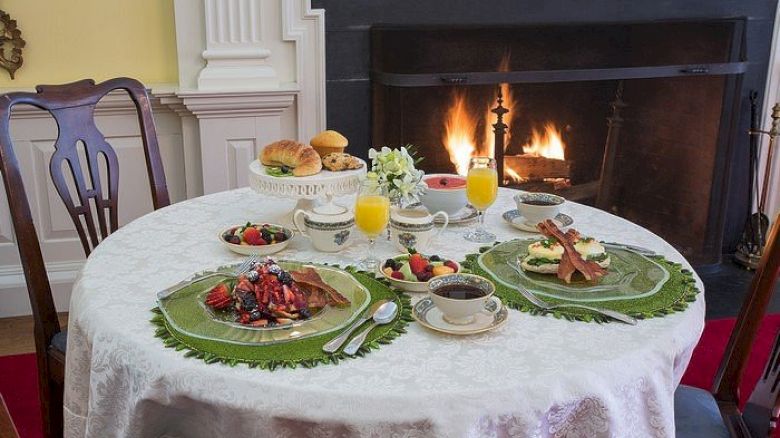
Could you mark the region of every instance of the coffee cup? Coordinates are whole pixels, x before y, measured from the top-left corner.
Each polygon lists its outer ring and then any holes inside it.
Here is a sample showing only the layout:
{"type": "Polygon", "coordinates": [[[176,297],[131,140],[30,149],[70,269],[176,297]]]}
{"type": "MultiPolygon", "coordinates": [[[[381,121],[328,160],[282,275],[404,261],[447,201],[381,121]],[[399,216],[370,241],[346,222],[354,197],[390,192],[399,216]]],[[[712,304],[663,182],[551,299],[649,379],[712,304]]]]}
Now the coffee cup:
{"type": "Polygon", "coordinates": [[[443,211],[439,211],[433,214],[424,209],[396,209],[391,212],[390,219],[390,224],[391,238],[396,245],[400,250],[405,252],[411,249],[422,250],[426,250],[434,239],[446,229],[449,221],[449,217],[447,213],[443,211]],[[441,216],[444,222],[442,226],[437,230],[433,223],[436,216],[441,216]]]}
{"type": "Polygon", "coordinates": [[[522,192],[515,195],[514,198],[519,212],[525,220],[526,224],[535,225],[548,219],[554,219],[560,212],[561,207],[565,202],[564,198],[553,194],[543,193],[522,192]]]}
{"type": "Polygon", "coordinates": [[[503,307],[499,298],[494,296],[495,286],[491,281],[478,275],[458,273],[436,276],[428,282],[429,297],[437,308],[441,311],[443,319],[450,324],[459,325],[466,325],[475,321],[475,315],[481,312],[496,313],[503,307]],[[490,302],[494,302],[492,306],[488,306],[490,302]]]}

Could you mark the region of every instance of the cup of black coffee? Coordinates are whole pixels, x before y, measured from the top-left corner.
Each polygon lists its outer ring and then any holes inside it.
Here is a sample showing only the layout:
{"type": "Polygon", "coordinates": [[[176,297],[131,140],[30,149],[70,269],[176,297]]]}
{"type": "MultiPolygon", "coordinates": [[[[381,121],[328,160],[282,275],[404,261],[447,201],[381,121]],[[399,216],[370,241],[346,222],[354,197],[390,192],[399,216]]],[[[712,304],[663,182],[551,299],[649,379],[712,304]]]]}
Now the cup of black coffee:
{"type": "Polygon", "coordinates": [[[428,282],[429,296],[438,309],[442,312],[443,319],[450,324],[463,325],[473,323],[478,312],[489,312],[488,308],[498,311],[502,307],[500,299],[494,296],[495,286],[491,281],[483,277],[471,274],[455,273],[435,277],[428,282]],[[495,301],[495,306],[488,306],[489,301],[495,301]]]}
{"type": "Polygon", "coordinates": [[[542,193],[522,192],[515,195],[514,198],[519,212],[524,218],[526,223],[533,226],[548,219],[553,219],[559,214],[561,206],[565,203],[565,199],[554,194],[542,193]]]}

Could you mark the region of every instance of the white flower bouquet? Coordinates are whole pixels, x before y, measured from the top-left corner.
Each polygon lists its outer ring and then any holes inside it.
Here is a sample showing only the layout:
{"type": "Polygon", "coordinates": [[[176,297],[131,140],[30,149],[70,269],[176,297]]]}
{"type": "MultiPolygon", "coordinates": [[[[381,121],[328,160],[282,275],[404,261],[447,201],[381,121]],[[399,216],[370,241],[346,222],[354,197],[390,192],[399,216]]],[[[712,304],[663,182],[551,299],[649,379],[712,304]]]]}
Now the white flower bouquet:
{"type": "Polygon", "coordinates": [[[371,169],[366,178],[375,180],[378,185],[385,188],[392,202],[396,202],[402,207],[406,207],[419,201],[419,196],[425,191],[425,184],[421,182],[424,172],[415,167],[423,158],[417,158],[413,145],[397,149],[392,149],[383,146],[380,151],[370,148],[368,155],[371,160],[371,169]]]}

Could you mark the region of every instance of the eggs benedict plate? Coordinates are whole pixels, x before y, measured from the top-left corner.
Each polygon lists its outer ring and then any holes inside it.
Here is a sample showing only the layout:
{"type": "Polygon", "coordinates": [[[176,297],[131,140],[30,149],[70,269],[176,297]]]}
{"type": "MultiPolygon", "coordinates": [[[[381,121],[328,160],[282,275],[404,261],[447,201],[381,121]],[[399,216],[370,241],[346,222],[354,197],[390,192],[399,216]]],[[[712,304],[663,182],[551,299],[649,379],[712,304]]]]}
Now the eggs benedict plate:
{"type": "MultiPolygon", "coordinates": [[[[561,260],[564,253],[564,247],[555,239],[549,238],[543,240],[532,242],[527,247],[527,255],[522,259],[521,266],[526,271],[544,274],[557,274],[561,260]]],[[[584,260],[593,261],[604,269],[608,268],[611,262],[611,258],[603,244],[591,237],[581,237],[574,243],[574,249],[580,254],[584,260]]]]}

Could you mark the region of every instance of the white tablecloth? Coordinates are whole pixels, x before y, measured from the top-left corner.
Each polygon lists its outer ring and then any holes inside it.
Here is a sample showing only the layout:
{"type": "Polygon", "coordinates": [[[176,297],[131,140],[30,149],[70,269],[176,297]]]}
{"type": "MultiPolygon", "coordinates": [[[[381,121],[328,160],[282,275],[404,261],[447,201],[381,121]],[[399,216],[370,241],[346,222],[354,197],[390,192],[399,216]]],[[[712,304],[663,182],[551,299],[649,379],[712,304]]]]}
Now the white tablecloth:
{"type": "MultiPolygon", "coordinates": [[[[510,311],[509,322],[499,330],[471,337],[443,336],[412,323],[409,332],[363,358],[311,369],[284,369],[273,372],[205,363],[163,346],[150,320],[156,292],[196,272],[241,259],[222,247],[216,236],[219,228],[251,219],[260,221],[293,207],[293,201],[263,197],[244,188],[182,202],[140,218],[111,235],[90,256],[74,288],[70,310],[65,399],[66,437],[116,437],[180,436],[185,437],[316,436],[440,436],[641,437],[674,435],[673,395],[704,325],[704,294],[684,312],[640,322],[638,326],[571,322],[510,311]]],[[[688,266],[682,256],[660,238],[632,223],[588,207],[569,203],[564,210],[575,218],[575,227],[588,236],[646,246],[688,266]]],[[[298,237],[277,257],[322,262],[352,262],[365,255],[366,243],[360,238],[343,254],[316,253],[306,238],[298,237]]],[[[458,259],[481,246],[462,239],[463,227],[452,227],[441,235],[431,252],[458,259]]],[[[487,223],[501,241],[527,236],[504,223],[500,213],[513,207],[510,190],[501,189],[499,200],[488,212],[487,223]]],[[[376,246],[383,257],[397,252],[384,240],[376,246]]]]}

